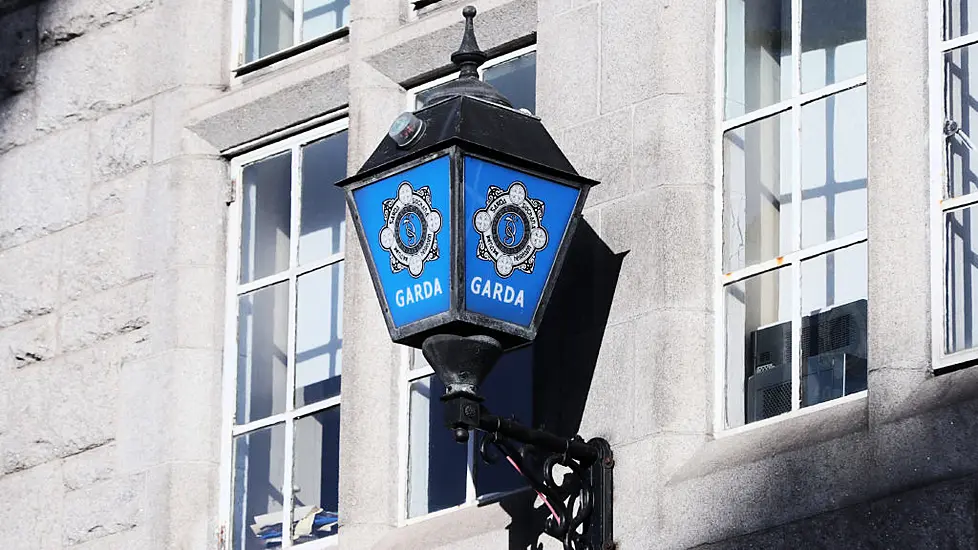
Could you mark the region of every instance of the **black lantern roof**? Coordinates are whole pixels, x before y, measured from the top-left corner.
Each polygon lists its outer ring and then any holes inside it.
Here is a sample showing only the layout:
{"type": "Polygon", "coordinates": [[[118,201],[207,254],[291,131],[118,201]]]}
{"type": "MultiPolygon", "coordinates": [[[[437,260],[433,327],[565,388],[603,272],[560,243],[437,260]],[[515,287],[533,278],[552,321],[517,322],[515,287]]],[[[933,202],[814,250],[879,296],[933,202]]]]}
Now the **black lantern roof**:
{"type": "Polygon", "coordinates": [[[454,144],[460,144],[475,152],[486,152],[531,164],[545,172],[558,172],[563,176],[580,177],[538,118],[482,99],[466,96],[453,96],[419,110],[415,114],[424,124],[424,133],[408,148],[400,148],[391,136],[386,136],[358,172],[358,178],[373,172],[382,171],[385,167],[402,164],[408,160],[454,144]]]}

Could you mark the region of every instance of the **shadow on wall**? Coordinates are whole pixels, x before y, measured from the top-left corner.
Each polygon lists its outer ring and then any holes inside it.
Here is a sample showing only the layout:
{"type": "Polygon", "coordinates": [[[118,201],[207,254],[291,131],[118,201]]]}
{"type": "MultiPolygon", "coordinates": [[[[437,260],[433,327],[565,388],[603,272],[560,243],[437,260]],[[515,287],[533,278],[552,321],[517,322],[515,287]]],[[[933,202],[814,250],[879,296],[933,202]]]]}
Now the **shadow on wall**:
{"type": "Polygon", "coordinates": [[[4,111],[9,97],[26,90],[32,86],[34,82],[38,42],[37,12],[41,0],[0,0],[0,112],[4,111]]]}
{"type": "MultiPolygon", "coordinates": [[[[582,220],[573,236],[561,275],[557,282],[533,347],[534,377],[534,419],[537,426],[566,437],[577,435],[581,423],[619,275],[626,253],[615,254],[600,238],[590,225],[582,220]]],[[[513,520],[509,528],[509,549],[538,548],[544,522],[549,513],[545,508],[533,508],[535,493],[521,493],[500,503],[513,520]]],[[[601,434],[583,434],[588,437],[601,434]]]]}

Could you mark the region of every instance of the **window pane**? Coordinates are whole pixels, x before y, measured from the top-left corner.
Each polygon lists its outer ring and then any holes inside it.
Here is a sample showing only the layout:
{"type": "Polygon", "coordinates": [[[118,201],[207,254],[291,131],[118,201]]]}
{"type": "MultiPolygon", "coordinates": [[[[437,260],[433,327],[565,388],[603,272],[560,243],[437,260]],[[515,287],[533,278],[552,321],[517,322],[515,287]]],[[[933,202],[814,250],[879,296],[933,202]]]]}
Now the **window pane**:
{"type": "Polygon", "coordinates": [[[302,156],[301,227],[299,241],[299,264],[322,259],[343,250],[345,233],[345,204],[344,191],[333,184],[346,177],[347,149],[347,132],[343,131],[304,146],[302,156]]]}
{"type": "MultiPolygon", "coordinates": [[[[527,426],[533,426],[533,349],[529,345],[506,353],[499,361],[480,389],[480,393],[492,407],[492,412],[501,417],[507,418],[514,417],[521,423],[527,426]]],[[[493,456],[499,456],[499,460],[494,464],[488,465],[481,461],[480,457],[476,457],[476,488],[478,496],[518,489],[527,485],[526,481],[499,452],[492,448],[493,456]]]]}
{"type": "Polygon", "coordinates": [[[348,24],[349,20],[350,0],[306,0],[302,3],[304,8],[302,30],[302,40],[307,40],[327,34],[348,24]]]}
{"type": "Polygon", "coordinates": [[[790,135],[791,119],[789,112],[778,115],[724,133],[724,269],[728,272],[780,256],[791,250],[791,139],[790,135]]]}
{"type": "Polygon", "coordinates": [[[726,420],[729,428],[791,411],[791,266],[728,285],[725,290],[726,338],[726,420]]]}
{"type": "Polygon", "coordinates": [[[978,32],[978,1],[972,0],[944,0],[945,18],[945,38],[953,38],[976,32],[978,32]]]}
{"type": "Polygon", "coordinates": [[[802,109],[802,246],[807,247],[840,238],[867,229],[867,130],[866,87],[860,87],[805,105],[802,109]]]}
{"type": "Polygon", "coordinates": [[[337,532],[340,407],[336,406],[297,420],[295,424],[293,481],[294,487],[293,526],[293,540],[296,544],[330,536],[337,532]]]}
{"type": "Polygon", "coordinates": [[[801,66],[802,74],[802,91],[807,92],[866,73],[866,0],[820,0],[802,2],[801,40],[802,52],[801,66]]]}
{"type": "Polygon", "coordinates": [[[238,340],[238,361],[236,403],[236,423],[243,424],[285,411],[286,390],[288,323],[288,282],[283,282],[239,297],[238,340]]]}
{"type": "Polygon", "coordinates": [[[978,151],[971,150],[968,146],[969,139],[973,147],[978,141],[978,93],[972,93],[970,85],[973,68],[976,64],[971,63],[978,54],[978,45],[957,49],[945,54],[945,116],[951,124],[956,124],[960,130],[946,139],[948,185],[947,196],[960,196],[975,192],[978,188],[978,179],[975,174],[978,161],[978,151]]]}
{"type": "Polygon", "coordinates": [[[233,546],[234,550],[262,550],[280,545],[283,503],[285,429],[283,423],[234,438],[233,447],[234,459],[233,546]]]}
{"type": "Polygon", "coordinates": [[[457,443],[453,438],[451,430],[445,427],[443,405],[439,398],[444,394],[445,388],[436,376],[429,376],[410,385],[408,491],[408,516],[414,517],[461,504],[465,501],[467,480],[467,445],[457,443]]]}
{"type": "Polygon", "coordinates": [[[975,295],[975,286],[972,281],[978,280],[978,214],[978,208],[971,207],[947,213],[945,217],[946,234],[945,285],[945,351],[951,353],[975,347],[975,333],[974,324],[978,316],[978,299],[975,295]]]}
{"type": "Polygon", "coordinates": [[[791,97],[791,0],[727,0],[725,59],[726,72],[725,113],[727,118],[735,117],[791,97]]]}
{"type": "Polygon", "coordinates": [[[295,402],[297,407],[339,395],[342,369],[342,319],[343,263],[331,265],[299,277],[297,287],[295,402]]]}
{"type": "Polygon", "coordinates": [[[246,49],[246,62],[250,62],[289,47],[293,45],[293,18],[294,14],[293,0],[248,0],[247,8],[246,49]]]}
{"type": "Polygon", "coordinates": [[[486,69],[483,76],[484,80],[493,86],[507,98],[515,109],[527,108],[531,113],[535,113],[536,57],[535,51],[514,59],[486,69]]]}
{"type": "Polygon", "coordinates": [[[801,267],[802,309],[801,406],[806,407],[867,389],[867,279],[867,247],[864,243],[842,249],[804,261],[801,267]]]}
{"type": "Polygon", "coordinates": [[[245,166],[243,170],[243,195],[240,270],[240,282],[245,283],[288,269],[289,263],[291,217],[291,153],[285,153],[245,166]]]}

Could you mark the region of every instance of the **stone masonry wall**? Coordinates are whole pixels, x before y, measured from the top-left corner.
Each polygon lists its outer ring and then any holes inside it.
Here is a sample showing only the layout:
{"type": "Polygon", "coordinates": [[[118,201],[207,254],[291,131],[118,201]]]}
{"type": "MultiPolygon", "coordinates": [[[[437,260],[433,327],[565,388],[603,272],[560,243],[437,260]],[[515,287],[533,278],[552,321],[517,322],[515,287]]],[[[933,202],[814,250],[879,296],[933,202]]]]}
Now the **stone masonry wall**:
{"type": "Polygon", "coordinates": [[[223,333],[225,166],[213,150],[182,127],[186,109],[218,93],[225,77],[224,2],[142,0],[48,0],[7,6],[0,22],[0,154],[0,539],[4,548],[31,550],[61,549],[215,548],[218,482],[221,353],[223,333]]]}

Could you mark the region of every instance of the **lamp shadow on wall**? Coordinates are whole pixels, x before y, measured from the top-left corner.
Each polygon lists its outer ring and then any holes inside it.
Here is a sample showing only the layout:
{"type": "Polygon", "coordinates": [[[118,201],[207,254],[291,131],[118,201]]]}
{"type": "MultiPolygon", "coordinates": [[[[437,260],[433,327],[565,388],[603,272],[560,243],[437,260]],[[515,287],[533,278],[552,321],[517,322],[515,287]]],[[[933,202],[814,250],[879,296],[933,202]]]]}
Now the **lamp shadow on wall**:
{"type": "MultiPolygon", "coordinates": [[[[533,403],[534,426],[567,437],[577,435],[581,424],[611,307],[626,252],[615,254],[587,222],[582,219],[572,238],[561,274],[555,285],[547,311],[541,323],[537,338],[532,345],[534,398],[533,403]]],[[[509,527],[509,549],[538,549],[548,511],[545,507],[533,508],[535,493],[522,492],[501,501],[501,507],[513,518],[509,527]]],[[[586,439],[603,434],[580,434],[586,439]]]]}

